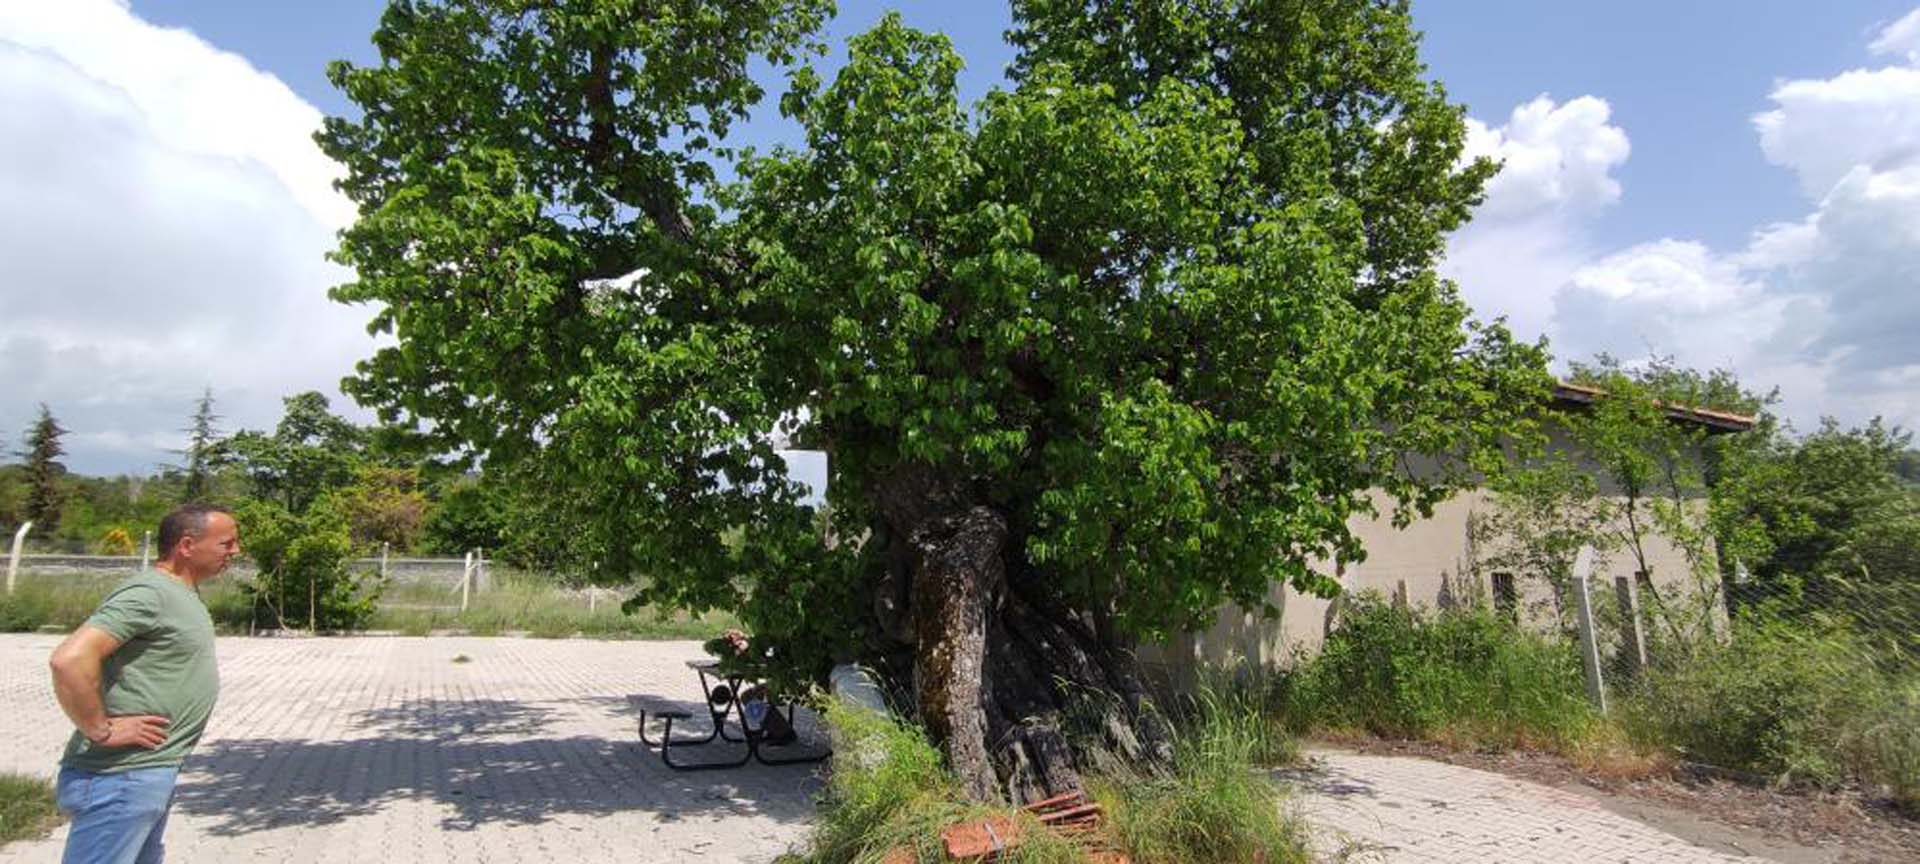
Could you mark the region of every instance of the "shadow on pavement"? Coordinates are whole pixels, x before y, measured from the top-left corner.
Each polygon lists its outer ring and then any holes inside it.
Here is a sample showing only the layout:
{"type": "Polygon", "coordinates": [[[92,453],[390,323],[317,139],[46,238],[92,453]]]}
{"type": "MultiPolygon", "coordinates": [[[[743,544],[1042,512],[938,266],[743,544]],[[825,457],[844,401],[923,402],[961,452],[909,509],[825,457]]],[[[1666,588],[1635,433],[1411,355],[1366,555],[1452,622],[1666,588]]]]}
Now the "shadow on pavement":
{"type": "MultiPolygon", "coordinates": [[[[687,711],[699,719],[688,732],[705,735],[707,714],[701,704],[647,695],[547,702],[481,701],[425,701],[353,715],[351,740],[226,739],[207,743],[191,760],[176,792],[176,809],[212,820],[208,833],[230,836],[295,825],[325,825],[376,812],[395,799],[426,799],[452,808],[441,824],[445,830],[470,830],[488,823],[539,823],[559,814],[610,814],[644,810],[669,820],[699,815],[756,815],[787,823],[809,821],[820,785],[818,766],[760,766],[689,774],[670,771],[634,734],[632,705],[687,711]],[[626,717],[624,732],[616,736],[555,733],[558,720],[617,713],[626,717]]],[[[737,754],[736,745],[716,744],[714,759],[737,754]]],[[[819,734],[802,722],[803,738],[819,734]]]]}

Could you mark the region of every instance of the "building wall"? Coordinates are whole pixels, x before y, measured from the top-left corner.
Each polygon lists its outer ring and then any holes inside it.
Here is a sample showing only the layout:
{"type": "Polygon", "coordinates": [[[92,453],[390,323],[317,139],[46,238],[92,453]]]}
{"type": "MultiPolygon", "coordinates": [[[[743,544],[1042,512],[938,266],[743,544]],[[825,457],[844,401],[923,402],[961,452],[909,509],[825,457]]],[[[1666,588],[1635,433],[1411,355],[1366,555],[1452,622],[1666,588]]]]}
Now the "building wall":
{"type": "MultiPolygon", "coordinates": [[[[1475,513],[1489,513],[1495,506],[1490,492],[1477,489],[1460,493],[1436,507],[1433,515],[1397,529],[1391,522],[1392,502],[1383,492],[1372,495],[1379,517],[1355,516],[1349,524],[1368,552],[1364,562],[1317,562],[1313,568],[1337,579],[1347,596],[1374,590],[1390,600],[1403,590],[1410,606],[1432,610],[1459,604],[1494,602],[1493,575],[1486,566],[1475,567],[1475,551],[1469,528],[1475,513]]],[[[1235,606],[1220,609],[1213,627],[1143,649],[1142,658],[1178,680],[1186,679],[1201,665],[1230,665],[1244,660],[1283,667],[1319,650],[1344,598],[1318,598],[1278,584],[1269,587],[1268,601],[1281,610],[1278,620],[1266,619],[1235,606]]],[[[1646,545],[1649,565],[1662,596],[1673,599],[1700,591],[1682,549],[1665,538],[1655,536],[1646,545]]],[[[1534,574],[1517,573],[1513,576],[1523,621],[1542,629],[1557,626],[1557,597],[1546,580],[1534,574]]],[[[1633,554],[1623,549],[1597,560],[1590,581],[1596,603],[1610,602],[1616,577],[1632,578],[1639,567],[1633,554]]],[[[1554,446],[1570,446],[1557,437],[1554,446]]]]}

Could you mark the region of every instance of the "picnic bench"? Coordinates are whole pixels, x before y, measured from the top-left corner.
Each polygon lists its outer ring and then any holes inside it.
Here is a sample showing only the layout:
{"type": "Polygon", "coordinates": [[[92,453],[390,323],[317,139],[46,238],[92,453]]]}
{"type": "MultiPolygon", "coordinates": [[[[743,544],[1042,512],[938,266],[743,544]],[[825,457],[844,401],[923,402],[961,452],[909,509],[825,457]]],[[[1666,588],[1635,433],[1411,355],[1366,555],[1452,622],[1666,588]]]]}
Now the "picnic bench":
{"type": "Polygon", "coordinates": [[[762,698],[748,698],[741,676],[722,673],[716,660],[689,660],[685,665],[697,675],[711,726],[703,737],[674,737],[674,722],[685,724],[694,716],[689,711],[674,709],[653,709],[652,715],[663,722],[659,740],[649,737],[647,728],[648,709],[639,708],[638,735],[644,744],[658,748],[663,764],[677,772],[737,768],[754,761],[771,766],[817,763],[831,757],[831,749],[791,756],[769,755],[762,748],[783,748],[797,741],[794,724],[795,704],[792,699],[785,700],[785,713],[781,713],[780,702],[768,696],[765,686],[756,686],[762,698]],[[738,758],[687,762],[673,759],[673,748],[703,747],[718,740],[745,746],[738,758]],[[786,735],[769,735],[769,726],[783,726],[786,735]],[[728,729],[730,722],[739,729],[738,737],[728,729]]]}

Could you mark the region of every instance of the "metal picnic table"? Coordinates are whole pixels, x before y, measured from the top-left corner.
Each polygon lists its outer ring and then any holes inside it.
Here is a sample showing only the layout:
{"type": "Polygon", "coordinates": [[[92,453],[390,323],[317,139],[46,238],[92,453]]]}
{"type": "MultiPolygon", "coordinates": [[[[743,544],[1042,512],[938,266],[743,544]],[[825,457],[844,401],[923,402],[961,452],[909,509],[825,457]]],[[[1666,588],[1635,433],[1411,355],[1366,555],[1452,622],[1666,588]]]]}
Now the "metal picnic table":
{"type": "MultiPolygon", "coordinates": [[[[644,744],[658,748],[663,763],[675,771],[693,771],[742,767],[752,760],[771,766],[817,763],[831,757],[831,750],[797,756],[769,756],[761,751],[763,746],[784,747],[788,740],[770,740],[767,730],[769,718],[780,713],[780,706],[771,699],[743,699],[742,677],[720,673],[718,662],[709,660],[689,660],[685,665],[697,674],[712,727],[704,737],[674,738],[673,722],[691,720],[691,712],[676,710],[654,710],[653,715],[665,722],[659,740],[650,739],[646,731],[647,709],[639,709],[638,734],[644,744]],[[705,746],[717,739],[746,746],[744,752],[736,759],[707,762],[676,762],[670,754],[673,747],[705,746]],[[727,730],[729,718],[733,718],[740,730],[739,738],[727,730]]],[[[794,701],[788,698],[783,718],[789,735],[794,735],[794,701]]]]}

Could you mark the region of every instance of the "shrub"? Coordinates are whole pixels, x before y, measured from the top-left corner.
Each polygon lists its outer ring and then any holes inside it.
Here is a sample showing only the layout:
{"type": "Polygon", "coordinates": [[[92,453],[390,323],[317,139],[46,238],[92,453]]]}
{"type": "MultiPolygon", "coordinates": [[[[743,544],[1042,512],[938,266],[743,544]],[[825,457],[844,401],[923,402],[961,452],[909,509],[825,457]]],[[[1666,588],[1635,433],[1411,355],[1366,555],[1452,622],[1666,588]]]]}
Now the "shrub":
{"type": "Polygon", "coordinates": [[[237,514],[250,555],[259,566],[258,577],[247,586],[263,626],[296,627],[303,625],[322,631],[346,631],[362,629],[373,615],[381,587],[377,579],[350,572],[349,565],[353,549],[346,518],[323,501],[298,516],[272,503],[248,501],[237,514]]]}
{"type": "Polygon", "coordinates": [[[1568,748],[1592,733],[1598,719],[1584,698],[1580,661],[1573,645],[1520,629],[1486,608],[1447,610],[1434,614],[1396,608],[1371,593],[1352,597],[1319,654],[1288,673],[1280,686],[1281,711],[1290,729],[1301,732],[1323,729],[1361,730],[1385,737],[1450,740],[1479,746],[1568,748]]]}
{"type": "Polygon", "coordinates": [[[1920,789],[1920,679],[1913,672],[1877,668],[1873,647],[1846,628],[1811,616],[1790,616],[1755,609],[1739,619],[1726,645],[1708,640],[1686,652],[1658,661],[1622,701],[1622,715],[1632,736],[1645,743],[1672,748],[1686,759],[1766,775],[1779,781],[1831,784],[1850,778],[1884,783],[1910,801],[1920,789]]]}

